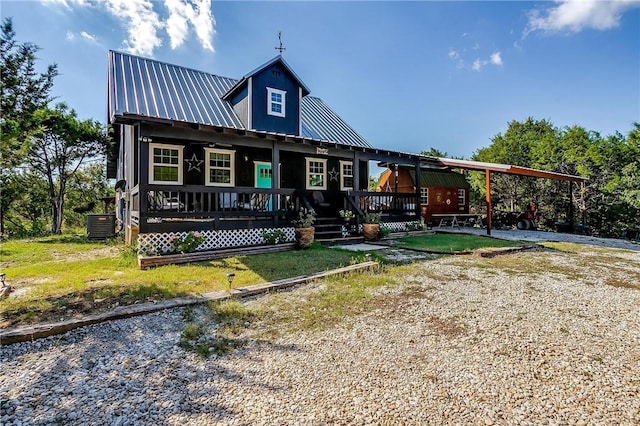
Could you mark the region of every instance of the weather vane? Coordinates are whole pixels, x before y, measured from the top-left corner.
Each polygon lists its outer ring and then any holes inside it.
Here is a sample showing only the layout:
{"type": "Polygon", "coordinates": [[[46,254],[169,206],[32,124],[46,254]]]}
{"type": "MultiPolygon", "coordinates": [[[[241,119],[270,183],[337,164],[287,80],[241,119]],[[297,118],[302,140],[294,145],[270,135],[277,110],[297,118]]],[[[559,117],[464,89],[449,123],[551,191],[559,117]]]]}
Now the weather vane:
{"type": "Polygon", "coordinates": [[[278,31],[279,47],[276,47],[274,48],[280,52],[280,55],[282,55],[282,52],[287,49],[283,47],[281,37],[281,31],[278,31]]]}

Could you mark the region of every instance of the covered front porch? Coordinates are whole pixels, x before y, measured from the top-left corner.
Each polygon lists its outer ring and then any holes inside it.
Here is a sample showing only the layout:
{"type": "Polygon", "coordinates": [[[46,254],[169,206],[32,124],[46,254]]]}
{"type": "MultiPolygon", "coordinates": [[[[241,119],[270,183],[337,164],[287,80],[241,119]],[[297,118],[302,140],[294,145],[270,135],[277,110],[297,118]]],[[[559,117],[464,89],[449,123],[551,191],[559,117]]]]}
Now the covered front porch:
{"type": "MultiPolygon", "coordinates": [[[[287,241],[294,241],[293,221],[300,212],[315,211],[318,238],[347,238],[359,236],[366,215],[380,214],[383,226],[395,231],[405,229],[408,223],[420,221],[419,193],[371,192],[367,190],[369,162],[389,161],[401,157],[403,162],[411,161],[418,165],[420,156],[403,154],[279,134],[201,126],[197,129],[184,125],[163,126],[156,123],[141,123],[132,127],[129,135],[123,135],[123,145],[130,143],[135,162],[132,166],[135,185],[121,193],[121,213],[132,241],[137,237],[141,251],[158,254],[169,252],[168,239],[173,236],[182,236],[194,231],[203,232],[207,240],[202,249],[211,250],[265,244],[264,233],[276,230],[284,231],[287,241]],[[181,182],[166,184],[152,181],[156,173],[154,155],[163,150],[179,152],[177,172],[181,182]],[[340,216],[340,211],[352,211],[352,218],[347,221],[340,216]],[[217,183],[210,180],[218,177],[222,171],[226,180],[217,183]],[[214,155],[218,165],[223,158],[225,167],[213,168],[214,155]],[[182,167],[182,161],[189,165],[182,167]]],[[[166,172],[167,167],[163,166],[159,170],[166,172]]]]}

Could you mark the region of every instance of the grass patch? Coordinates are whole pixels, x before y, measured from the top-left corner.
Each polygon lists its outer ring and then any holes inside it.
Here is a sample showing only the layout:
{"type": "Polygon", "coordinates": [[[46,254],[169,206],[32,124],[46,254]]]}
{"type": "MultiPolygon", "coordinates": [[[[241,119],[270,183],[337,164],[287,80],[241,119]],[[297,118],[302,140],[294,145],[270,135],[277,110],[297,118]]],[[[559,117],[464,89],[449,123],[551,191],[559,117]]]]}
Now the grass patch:
{"type": "Polygon", "coordinates": [[[333,327],[341,323],[347,318],[377,309],[379,303],[383,301],[386,296],[376,296],[372,290],[385,286],[397,285],[394,277],[403,273],[404,267],[389,267],[376,272],[356,272],[340,276],[334,276],[324,279],[321,285],[303,296],[286,293],[278,293],[270,295],[269,299],[250,308],[252,313],[251,323],[259,323],[258,337],[272,337],[285,333],[292,333],[310,330],[320,330],[333,327]]]}
{"type": "Polygon", "coordinates": [[[610,277],[606,279],[606,283],[607,285],[619,288],[625,288],[629,289],[640,290],[640,285],[638,281],[635,282],[635,283],[622,279],[610,277]]]}
{"type": "Polygon", "coordinates": [[[472,235],[458,234],[444,234],[423,235],[403,237],[395,240],[394,245],[400,248],[404,248],[437,252],[442,253],[452,253],[470,251],[485,248],[506,247],[521,246],[522,242],[512,241],[508,241],[472,235]]]}
{"type": "MultiPolygon", "coordinates": [[[[208,303],[206,316],[199,323],[187,325],[184,330],[179,345],[184,348],[204,356],[214,353],[221,355],[243,344],[246,337],[270,340],[280,335],[308,331],[325,330],[340,325],[349,326],[349,319],[361,314],[379,309],[385,311],[399,309],[411,300],[429,299],[433,286],[421,286],[413,282],[407,283],[408,287],[400,292],[377,294],[376,289],[398,285],[396,278],[411,273],[411,266],[387,266],[378,271],[356,272],[340,276],[334,276],[323,279],[319,285],[306,287],[300,292],[284,292],[274,293],[253,303],[230,300],[208,303]],[[215,328],[215,332],[207,336],[206,330],[215,328]]],[[[439,334],[450,336],[465,332],[464,326],[453,319],[439,320],[431,317],[430,321],[439,334]]],[[[184,313],[183,317],[192,319],[192,313],[184,313]]]]}
{"type": "Polygon", "coordinates": [[[57,235],[53,236],[23,240],[11,240],[5,241],[0,244],[0,267],[4,270],[11,267],[19,267],[31,265],[35,263],[40,265],[65,259],[71,256],[77,258],[90,258],[94,256],[101,256],[111,248],[115,253],[116,251],[113,246],[98,242],[90,242],[84,236],[78,235],[57,235]]]}
{"type": "Polygon", "coordinates": [[[191,264],[163,266],[148,270],[138,270],[135,253],[129,248],[112,244],[90,243],[79,237],[64,237],[57,236],[33,240],[10,241],[2,244],[2,267],[7,276],[7,282],[21,295],[0,301],[1,327],[37,321],[58,321],[78,312],[87,313],[138,302],[157,301],[178,297],[228,289],[227,272],[235,273],[233,287],[239,287],[325,271],[364,260],[364,255],[342,250],[329,249],[317,244],[308,250],[240,256],[191,264]]]}
{"type": "Polygon", "coordinates": [[[181,334],[178,345],[185,350],[193,352],[203,357],[207,357],[213,354],[218,356],[223,355],[244,344],[244,340],[237,338],[240,333],[245,330],[250,320],[256,315],[243,304],[234,299],[208,303],[205,315],[198,316],[195,309],[190,306],[183,308],[183,317],[187,323],[181,334]]]}

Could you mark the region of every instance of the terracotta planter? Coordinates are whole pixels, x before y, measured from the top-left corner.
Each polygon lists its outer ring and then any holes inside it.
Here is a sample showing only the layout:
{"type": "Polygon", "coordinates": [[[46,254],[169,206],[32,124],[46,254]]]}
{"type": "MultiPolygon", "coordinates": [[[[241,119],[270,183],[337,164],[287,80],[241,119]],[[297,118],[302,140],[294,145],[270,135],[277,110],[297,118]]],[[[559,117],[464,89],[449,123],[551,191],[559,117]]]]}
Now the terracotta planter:
{"type": "Polygon", "coordinates": [[[314,230],[313,226],[308,228],[296,228],[295,231],[296,247],[299,249],[308,249],[312,244],[314,240],[314,230]]]}
{"type": "Polygon", "coordinates": [[[363,235],[365,239],[370,241],[372,240],[376,240],[378,237],[380,229],[380,225],[378,224],[372,224],[367,223],[363,224],[363,235]]]}

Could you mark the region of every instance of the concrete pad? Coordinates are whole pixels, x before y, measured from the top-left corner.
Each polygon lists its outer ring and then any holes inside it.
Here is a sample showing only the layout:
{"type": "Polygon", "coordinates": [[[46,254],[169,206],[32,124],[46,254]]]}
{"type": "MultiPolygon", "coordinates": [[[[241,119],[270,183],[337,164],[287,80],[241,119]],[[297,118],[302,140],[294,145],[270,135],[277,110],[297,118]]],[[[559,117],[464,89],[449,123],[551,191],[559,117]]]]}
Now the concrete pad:
{"type": "Polygon", "coordinates": [[[437,256],[425,253],[417,253],[391,249],[382,255],[388,259],[397,262],[408,262],[429,259],[437,256]]]}
{"type": "MultiPolygon", "coordinates": [[[[570,242],[574,243],[623,249],[635,251],[640,251],[640,244],[631,241],[618,239],[595,237],[591,236],[542,231],[526,230],[502,230],[492,229],[491,236],[496,238],[509,240],[526,241],[537,243],[542,242],[570,242]]],[[[478,228],[444,229],[435,228],[436,231],[446,233],[465,233],[486,236],[486,229],[478,228]]]]}

